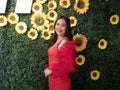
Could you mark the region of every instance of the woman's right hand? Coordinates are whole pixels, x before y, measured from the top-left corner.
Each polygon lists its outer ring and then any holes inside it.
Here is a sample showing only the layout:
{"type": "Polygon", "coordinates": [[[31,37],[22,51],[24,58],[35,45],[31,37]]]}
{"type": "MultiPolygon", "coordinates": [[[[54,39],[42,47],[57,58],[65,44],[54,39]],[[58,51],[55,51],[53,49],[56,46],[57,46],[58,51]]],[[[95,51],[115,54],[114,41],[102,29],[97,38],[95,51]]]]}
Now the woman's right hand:
{"type": "Polygon", "coordinates": [[[52,73],[52,72],[53,71],[48,68],[47,68],[44,70],[45,76],[46,77],[52,73]]]}

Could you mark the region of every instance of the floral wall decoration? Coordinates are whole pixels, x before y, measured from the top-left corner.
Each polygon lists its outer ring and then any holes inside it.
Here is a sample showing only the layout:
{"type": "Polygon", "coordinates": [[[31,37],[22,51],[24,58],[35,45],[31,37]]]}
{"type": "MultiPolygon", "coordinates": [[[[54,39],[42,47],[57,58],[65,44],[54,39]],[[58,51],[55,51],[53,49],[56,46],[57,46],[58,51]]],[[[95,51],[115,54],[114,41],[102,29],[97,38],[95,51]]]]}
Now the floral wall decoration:
{"type": "MultiPolygon", "coordinates": [[[[31,20],[31,24],[34,26],[30,28],[35,28],[34,31],[35,29],[39,32],[40,31],[42,32],[42,36],[41,37],[45,40],[49,40],[52,33],[49,32],[48,28],[49,24],[54,23],[54,22],[56,19],[58,15],[58,13],[54,10],[58,8],[56,7],[59,5],[64,9],[70,8],[69,7],[71,3],[70,0],[60,0],[59,3],[58,5],[57,3],[55,0],[46,1],[48,0],[36,0],[32,5],[32,12],[33,12],[30,19],[31,20]],[[45,2],[48,2],[47,5],[48,12],[46,13],[45,13],[43,8],[43,4],[47,3],[45,2]],[[45,29],[46,29],[49,34],[48,33],[48,37],[49,38],[45,39],[47,37],[44,37],[43,32],[45,31],[41,31],[45,29]]],[[[74,6],[74,10],[75,10],[81,14],[82,14],[86,13],[89,6],[89,1],[87,0],[76,0],[74,6]]],[[[10,24],[17,24],[19,20],[19,16],[15,13],[11,12],[8,16],[7,19],[10,24]]],[[[71,21],[71,27],[76,26],[77,24],[77,18],[74,16],[69,16],[69,17],[71,21]]],[[[7,23],[7,21],[3,20],[5,21],[2,26],[2,19],[1,21],[1,27],[6,25],[7,23]]],[[[20,30],[18,30],[18,28],[15,28],[18,34],[19,32],[19,34],[23,32],[20,32],[20,30]]],[[[3,18],[4,20],[5,16],[4,19],[1,15],[1,19],[3,18]]],[[[23,25],[24,29],[25,28],[24,26],[26,25],[23,25]]],[[[33,38],[32,40],[34,40],[33,38]]],[[[25,29],[24,30],[25,32],[25,29]]]]}
{"type": "Polygon", "coordinates": [[[48,63],[47,53],[47,49],[51,43],[50,39],[51,35],[55,32],[54,29],[54,23],[57,17],[61,15],[69,16],[72,29],[73,39],[76,41],[75,46],[77,52],[76,59],[75,59],[78,70],[77,74],[71,74],[71,81],[72,85],[71,90],[98,90],[96,89],[103,90],[107,89],[112,90],[117,90],[120,88],[119,84],[120,78],[119,68],[120,48],[120,19],[119,21],[120,13],[120,0],[33,0],[31,8],[31,14],[19,14],[14,12],[16,3],[17,0],[8,0],[8,2],[5,14],[0,14],[0,90],[48,90],[48,84],[43,72],[45,62],[48,63]]]}

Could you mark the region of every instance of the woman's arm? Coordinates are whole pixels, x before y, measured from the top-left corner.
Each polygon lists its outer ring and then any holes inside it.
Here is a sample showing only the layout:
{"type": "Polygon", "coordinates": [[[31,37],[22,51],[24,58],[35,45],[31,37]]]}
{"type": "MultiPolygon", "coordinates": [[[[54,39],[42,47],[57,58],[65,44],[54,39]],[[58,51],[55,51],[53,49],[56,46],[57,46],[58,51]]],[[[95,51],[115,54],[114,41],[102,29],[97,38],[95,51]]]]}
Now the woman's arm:
{"type": "Polygon", "coordinates": [[[59,53],[58,54],[59,59],[59,63],[55,64],[53,64],[51,70],[52,70],[52,74],[56,75],[57,76],[61,76],[65,74],[67,74],[71,72],[76,72],[77,71],[76,66],[75,60],[76,56],[76,51],[74,46],[74,42],[72,41],[64,41],[59,44],[61,46],[58,46],[59,53]]]}

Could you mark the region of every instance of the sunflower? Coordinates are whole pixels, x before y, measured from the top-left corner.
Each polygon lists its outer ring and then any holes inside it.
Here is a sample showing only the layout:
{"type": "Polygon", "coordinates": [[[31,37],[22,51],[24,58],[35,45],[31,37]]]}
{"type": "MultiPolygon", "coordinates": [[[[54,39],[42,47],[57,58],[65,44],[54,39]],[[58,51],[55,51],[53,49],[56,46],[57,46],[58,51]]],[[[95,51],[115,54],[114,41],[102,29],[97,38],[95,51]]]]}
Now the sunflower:
{"type": "Polygon", "coordinates": [[[61,8],[68,8],[69,7],[71,3],[70,4],[70,0],[60,0],[59,5],[63,7],[61,8]]]}
{"type": "Polygon", "coordinates": [[[57,3],[54,1],[49,1],[47,7],[48,5],[48,10],[52,10],[51,9],[53,10],[57,8],[57,3]]]}
{"type": "Polygon", "coordinates": [[[16,24],[15,29],[17,32],[17,33],[22,34],[24,34],[27,30],[27,26],[25,22],[20,22],[16,24]]]}
{"type": "Polygon", "coordinates": [[[41,3],[39,4],[43,4],[48,0],[36,0],[36,2],[41,3]]]}
{"type": "Polygon", "coordinates": [[[48,27],[48,31],[51,33],[52,33],[56,32],[54,30],[54,23],[49,23],[48,27]]]}
{"type": "Polygon", "coordinates": [[[113,25],[118,24],[119,20],[119,16],[117,15],[112,15],[110,18],[110,23],[113,25]]]}
{"type": "Polygon", "coordinates": [[[100,76],[100,72],[97,70],[93,70],[92,72],[91,70],[90,76],[92,80],[98,80],[100,76]]]}
{"type": "Polygon", "coordinates": [[[32,7],[32,11],[35,12],[42,12],[43,11],[43,7],[42,4],[41,4],[37,2],[36,2],[34,3],[33,3],[32,7]]]}
{"type": "Polygon", "coordinates": [[[55,21],[58,15],[56,11],[54,10],[50,10],[47,14],[49,20],[55,21]]]}
{"type": "Polygon", "coordinates": [[[15,13],[10,13],[8,16],[8,22],[11,24],[16,24],[19,20],[19,16],[15,13]]]}
{"type": "Polygon", "coordinates": [[[76,0],[74,6],[74,10],[75,10],[80,14],[82,14],[86,13],[89,8],[89,0],[76,0]]]}
{"type": "Polygon", "coordinates": [[[70,18],[70,22],[71,26],[72,27],[76,26],[77,22],[77,19],[73,16],[68,17],[70,18]]]}
{"type": "Polygon", "coordinates": [[[38,34],[37,30],[36,30],[32,28],[28,31],[27,36],[32,40],[33,40],[37,39],[38,35],[38,34]]]}
{"type": "Polygon", "coordinates": [[[98,44],[98,47],[101,49],[105,49],[107,46],[107,41],[103,39],[101,39],[98,44]]]}
{"type": "Polygon", "coordinates": [[[77,41],[76,42],[75,44],[76,50],[77,51],[81,51],[85,49],[87,44],[87,39],[84,35],[78,34],[77,34],[73,36],[73,40],[77,41]]]}
{"type": "Polygon", "coordinates": [[[0,16],[0,27],[2,27],[6,25],[7,25],[7,18],[5,16],[1,15],[0,16]]]}
{"type": "Polygon", "coordinates": [[[38,31],[43,29],[48,26],[49,21],[47,19],[47,14],[46,16],[44,12],[38,12],[34,13],[31,17],[31,24],[33,24],[33,27],[38,30],[38,31]]]}
{"type": "Polygon", "coordinates": [[[81,66],[82,65],[85,63],[85,57],[82,55],[78,55],[80,56],[76,57],[76,63],[81,66]]]}
{"type": "Polygon", "coordinates": [[[45,30],[42,30],[41,34],[43,35],[41,37],[45,40],[49,40],[51,36],[51,34],[47,29],[43,29],[45,30]]]}

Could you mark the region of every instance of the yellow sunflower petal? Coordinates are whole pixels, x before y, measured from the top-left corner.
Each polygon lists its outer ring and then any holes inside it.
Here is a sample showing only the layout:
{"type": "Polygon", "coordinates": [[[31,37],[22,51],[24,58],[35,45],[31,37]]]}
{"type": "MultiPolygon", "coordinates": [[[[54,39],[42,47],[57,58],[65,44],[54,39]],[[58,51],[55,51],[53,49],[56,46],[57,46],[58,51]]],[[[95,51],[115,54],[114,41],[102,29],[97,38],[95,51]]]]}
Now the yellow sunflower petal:
{"type": "Polygon", "coordinates": [[[76,50],[77,51],[81,51],[85,49],[87,44],[87,39],[84,35],[80,34],[77,34],[73,36],[73,40],[77,41],[76,42],[75,44],[76,50]]]}
{"type": "Polygon", "coordinates": [[[76,26],[77,22],[77,19],[73,16],[68,17],[70,18],[70,22],[71,26],[72,27],[76,26]]]}
{"type": "Polygon", "coordinates": [[[48,30],[51,34],[55,32],[54,29],[54,23],[49,23],[48,28],[48,30]]]}
{"type": "Polygon", "coordinates": [[[70,0],[60,0],[59,5],[63,8],[68,8],[69,7],[71,3],[70,4],[70,0]]]}
{"type": "Polygon", "coordinates": [[[36,0],[36,2],[41,3],[39,4],[43,4],[48,0],[36,0]]]}
{"type": "Polygon", "coordinates": [[[43,11],[43,7],[40,3],[36,2],[34,3],[33,3],[32,7],[32,11],[35,12],[42,12],[43,11]]]}
{"type": "Polygon", "coordinates": [[[7,18],[5,16],[1,15],[0,16],[0,27],[2,27],[6,25],[7,25],[7,18]]]}
{"type": "Polygon", "coordinates": [[[36,30],[32,28],[28,31],[27,36],[32,40],[33,40],[37,39],[38,35],[38,34],[37,30],[36,30]]]}
{"type": "Polygon", "coordinates": [[[89,8],[89,0],[75,0],[74,9],[76,11],[80,14],[82,14],[86,13],[89,8]]]}
{"type": "Polygon", "coordinates": [[[55,21],[58,15],[56,11],[54,10],[50,10],[47,14],[49,20],[55,21]]]}
{"type": "Polygon", "coordinates": [[[8,22],[11,24],[16,24],[19,20],[19,16],[15,13],[10,13],[8,16],[8,22]]]}
{"type": "Polygon", "coordinates": [[[97,70],[93,70],[92,72],[91,70],[90,76],[92,80],[98,80],[100,76],[100,72],[97,70]]]}
{"type": "Polygon", "coordinates": [[[80,56],[76,57],[76,63],[81,66],[82,65],[85,63],[85,57],[82,55],[78,55],[80,56]]]}
{"type": "Polygon", "coordinates": [[[45,30],[42,30],[41,34],[43,35],[41,37],[45,40],[49,40],[51,36],[51,34],[47,29],[43,29],[45,30]]]}
{"type": "Polygon", "coordinates": [[[15,28],[16,32],[20,34],[24,34],[27,30],[27,26],[25,22],[20,22],[16,24],[15,28]]]}
{"type": "Polygon", "coordinates": [[[101,39],[98,44],[98,47],[101,49],[105,49],[107,46],[107,41],[103,39],[101,39]]]}
{"type": "Polygon", "coordinates": [[[47,15],[43,12],[35,12],[31,17],[31,24],[33,24],[33,27],[39,31],[43,30],[44,28],[48,26],[49,22],[47,18],[47,15]]]}
{"type": "Polygon", "coordinates": [[[118,24],[119,20],[119,16],[117,15],[112,15],[110,18],[110,23],[113,25],[118,24]]]}
{"type": "Polygon", "coordinates": [[[48,10],[52,10],[51,9],[53,10],[57,8],[57,4],[56,1],[49,1],[47,7],[48,5],[48,10]]]}

